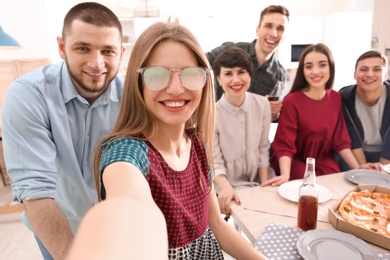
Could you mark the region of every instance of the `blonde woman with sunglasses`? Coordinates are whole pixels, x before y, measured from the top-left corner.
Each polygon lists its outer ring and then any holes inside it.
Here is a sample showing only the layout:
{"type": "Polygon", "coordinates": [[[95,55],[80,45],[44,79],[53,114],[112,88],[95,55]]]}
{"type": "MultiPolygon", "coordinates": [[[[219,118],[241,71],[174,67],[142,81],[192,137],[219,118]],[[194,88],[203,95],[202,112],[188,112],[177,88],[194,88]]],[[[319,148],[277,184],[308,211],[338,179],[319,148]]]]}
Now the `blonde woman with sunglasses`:
{"type": "MultiPolygon", "coordinates": [[[[213,184],[213,138],[215,110],[213,85],[206,57],[195,37],[183,26],[173,23],[156,23],[142,33],[135,44],[131,55],[126,77],[121,109],[114,131],[101,144],[95,160],[95,174],[96,180],[102,179],[97,184],[101,198],[107,200],[123,197],[130,198],[159,209],[164,216],[167,227],[169,250],[167,254],[169,259],[223,259],[222,249],[237,259],[264,259],[262,255],[222,218],[213,184]]],[[[148,222],[148,215],[143,219],[148,222]]]]}

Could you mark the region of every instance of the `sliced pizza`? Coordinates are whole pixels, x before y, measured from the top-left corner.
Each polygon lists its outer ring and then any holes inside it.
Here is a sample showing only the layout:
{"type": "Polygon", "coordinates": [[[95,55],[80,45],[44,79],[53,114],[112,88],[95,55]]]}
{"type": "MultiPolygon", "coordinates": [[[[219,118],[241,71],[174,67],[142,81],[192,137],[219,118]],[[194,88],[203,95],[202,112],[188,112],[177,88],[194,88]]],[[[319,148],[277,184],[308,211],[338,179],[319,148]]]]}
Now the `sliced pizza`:
{"type": "Polygon", "coordinates": [[[338,210],[341,216],[349,223],[372,231],[390,238],[390,194],[376,192],[360,191],[358,192],[350,192],[347,196],[341,203],[338,210]]]}

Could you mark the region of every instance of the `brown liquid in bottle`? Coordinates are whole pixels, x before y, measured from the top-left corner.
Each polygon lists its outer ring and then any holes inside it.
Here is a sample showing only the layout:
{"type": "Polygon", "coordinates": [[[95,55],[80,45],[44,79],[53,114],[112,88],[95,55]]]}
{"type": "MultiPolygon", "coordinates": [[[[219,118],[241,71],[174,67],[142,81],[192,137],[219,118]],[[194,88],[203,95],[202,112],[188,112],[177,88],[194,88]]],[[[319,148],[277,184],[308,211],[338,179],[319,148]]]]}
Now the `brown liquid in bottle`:
{"type": "Polygon", "coordinates": [[[308,195],[304,195],[299,198],[298,205],[298,222],[297,220],[298,227],[305,231],[315,229],[317,224],[318,200],[316,197],[308,195]]]}

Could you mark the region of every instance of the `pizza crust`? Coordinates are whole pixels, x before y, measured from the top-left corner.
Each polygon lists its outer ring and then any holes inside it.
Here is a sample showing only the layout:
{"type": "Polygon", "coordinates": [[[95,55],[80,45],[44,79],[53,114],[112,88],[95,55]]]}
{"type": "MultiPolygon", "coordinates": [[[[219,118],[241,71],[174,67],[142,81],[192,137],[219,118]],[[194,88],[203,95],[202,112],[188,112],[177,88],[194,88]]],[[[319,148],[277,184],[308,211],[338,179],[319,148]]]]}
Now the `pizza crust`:
{"type": "Polygon", "coordinates": [[[350,192],[347,196],[341,203],[338,211],[345,221],[351,224],[367,229],[371,231],[385,236],[390,238],[390,194],[376,192],[362,191],[357,192],[350,192]]]}

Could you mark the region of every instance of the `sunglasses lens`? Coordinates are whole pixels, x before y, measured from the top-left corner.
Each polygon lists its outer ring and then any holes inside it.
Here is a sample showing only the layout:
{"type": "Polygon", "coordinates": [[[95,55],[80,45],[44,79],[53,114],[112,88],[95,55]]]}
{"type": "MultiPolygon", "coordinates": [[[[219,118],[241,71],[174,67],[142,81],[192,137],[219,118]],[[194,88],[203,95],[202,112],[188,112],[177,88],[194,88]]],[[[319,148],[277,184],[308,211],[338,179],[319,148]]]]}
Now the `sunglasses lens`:
{"type": "Polygon", "coordinates": [[[198,90],[204,87],[206,82],[206,72],[204,69],[197,67],[188,67],[184,69],[183,69],[180,75],[180,77],[181,81],[185,88],[193,90],[198,90]]]}
{"type": "MultiPolygon", "coordinates": [[[[143,71],[143,79],[146,86],[148,88],[155,91],[163,89],[169,84],[171,73],[167,68],[160,66],[151,67],[147,68],[143,71]]],[[[203,68],[199,67],[187,67],[180,71],[179,75],[181,82],[185,88],[192,90],[198,90],[204,87],[206,82],[206,72],[203,68]]]]}
{"type": "Polygon", "coordinates": [[[168,83],[170,78],[170,74],[169,70],[163,67],[161,67],[155,66],[157,67],[152,67],[148,68],[143,72],[143,76],[144,82],[149,89],[154,90],[160,90],[166,87],[168,83]]]}

